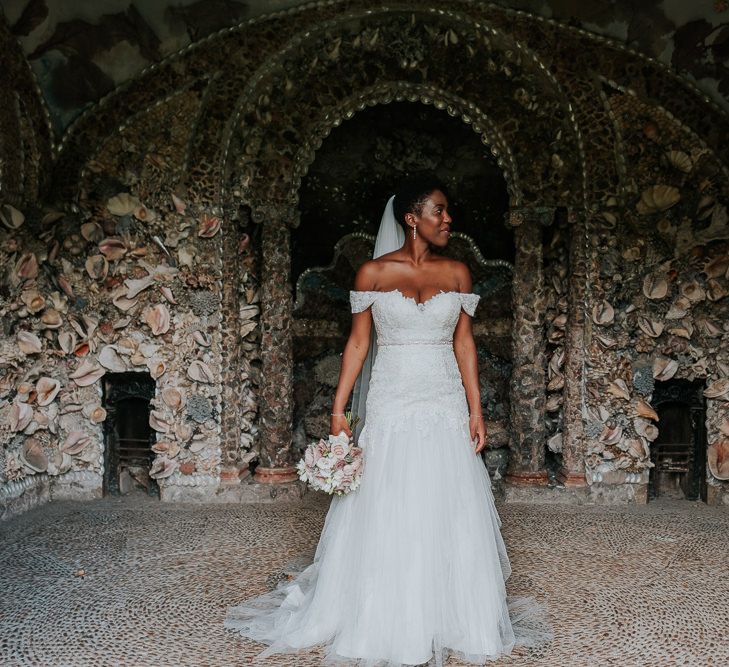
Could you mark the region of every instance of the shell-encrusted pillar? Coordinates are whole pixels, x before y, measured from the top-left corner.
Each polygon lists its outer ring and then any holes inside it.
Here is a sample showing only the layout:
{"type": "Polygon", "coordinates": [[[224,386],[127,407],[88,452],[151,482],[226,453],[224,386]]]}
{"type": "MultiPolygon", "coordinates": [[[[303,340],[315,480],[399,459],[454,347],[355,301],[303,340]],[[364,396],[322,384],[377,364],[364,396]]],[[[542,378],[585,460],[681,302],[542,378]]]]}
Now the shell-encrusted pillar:
{"type": "Polygon", "coordinates": [[[565,334],[565,347],[563,405],[563,424],[562,467],[559,473],[560,481],[567,486],[582,486],[586,484],[584,463],[585,455],[584,428],[582,409],[584,401],[585,321],[585,303],[587,287],[585,219],[574,210],[569,210],[568,217],[570,232],[568,294],[568,316],[565,334]]]}
{"type": "Polygon", "coordinates": [[[512,342],[513,368],[510,386],[511,432],[509,466],[507,473],[507,481],[529,484],[545,484],[548,480],[545,466],[546,428],[544,420],[546,399],[546,339],[544,321],[544,299],[542,242],[543,226],[551,224],[554,216],[554,208],[533,207],[521,209],[512,209],[506,216],[506,222],[514,231],[516,253],[512,291],[513,319],[512,342]]]}
{"type": "Polygon", "coordinates": [[[260,421],[261,425],[260,464],[256,469],[254,479],[259,482],[276,483],[295,481],[298,477],[292,458],[293,404],[293,363],[292,318],[293,302],[290,281],[291,253],[290,246],[290,229],[281,215],[272,215],[262,223],[261,294],[261,353],[262,367],[260,391],[260,421]]]}

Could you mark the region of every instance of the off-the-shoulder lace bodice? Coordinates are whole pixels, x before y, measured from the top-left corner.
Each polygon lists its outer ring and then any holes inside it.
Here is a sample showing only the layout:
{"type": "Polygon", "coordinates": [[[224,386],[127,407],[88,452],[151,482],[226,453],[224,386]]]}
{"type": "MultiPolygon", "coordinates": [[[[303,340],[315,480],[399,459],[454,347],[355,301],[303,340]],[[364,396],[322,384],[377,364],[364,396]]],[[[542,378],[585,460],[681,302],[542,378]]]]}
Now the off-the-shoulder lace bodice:
{"type": "Polygon", "coordinates": [[[441,291],[422,303],[418,303],[413,297],[406,296],[398,289],[386,291],[366,291],[354,290],[350,291],[350,300],[352,312],[361,312],[371,305],[373,318],[377,334],[377,345],[437,342],[441,343],[451,341],[462,308],[472,317],[480,298],[479,294],[450,291],[441,291]]]}

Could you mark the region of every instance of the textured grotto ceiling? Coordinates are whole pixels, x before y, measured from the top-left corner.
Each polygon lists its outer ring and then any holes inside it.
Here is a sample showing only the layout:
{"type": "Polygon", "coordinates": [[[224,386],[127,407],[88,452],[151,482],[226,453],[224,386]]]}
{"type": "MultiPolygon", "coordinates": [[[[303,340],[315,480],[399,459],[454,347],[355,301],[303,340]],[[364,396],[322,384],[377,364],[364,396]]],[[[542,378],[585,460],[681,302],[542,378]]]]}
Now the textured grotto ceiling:
{"type": "MultiPolygon", "coordinates": [[[[301,4],[300,0],[122,0],[0,0],[5,17],[21,44],[39,81],[52,116],[56,132],[60,134],[85,105],[94,102],[150,64],[213,32],[261,14],[301,4]]],[[[697,83],[701,89],[729,111],[729,0],[500,0],[497,4],[538,14],[606,36],[659,60],[697,83]]]]}

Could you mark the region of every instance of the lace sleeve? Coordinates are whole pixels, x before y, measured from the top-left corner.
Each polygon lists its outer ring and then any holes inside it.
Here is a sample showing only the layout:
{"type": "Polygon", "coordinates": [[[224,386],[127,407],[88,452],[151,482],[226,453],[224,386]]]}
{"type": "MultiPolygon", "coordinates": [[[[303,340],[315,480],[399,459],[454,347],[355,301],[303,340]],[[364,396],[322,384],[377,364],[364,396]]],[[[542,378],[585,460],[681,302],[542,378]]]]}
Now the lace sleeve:
{"type": "Polygon", "coordinates": [[[358,313],[366,309],[375,301],[376,293],[372,291],[362,291],[350,290],[350,301],[352,313],[358,313]]]}
{"type": "Polygon", "coordinates": [[[461,299],[461,305],[466,313],[471,316],[473,316],[475,312],[476,308],[481,297],[477,294],[473,293],[461,293],[460,297],[461,299]]]}

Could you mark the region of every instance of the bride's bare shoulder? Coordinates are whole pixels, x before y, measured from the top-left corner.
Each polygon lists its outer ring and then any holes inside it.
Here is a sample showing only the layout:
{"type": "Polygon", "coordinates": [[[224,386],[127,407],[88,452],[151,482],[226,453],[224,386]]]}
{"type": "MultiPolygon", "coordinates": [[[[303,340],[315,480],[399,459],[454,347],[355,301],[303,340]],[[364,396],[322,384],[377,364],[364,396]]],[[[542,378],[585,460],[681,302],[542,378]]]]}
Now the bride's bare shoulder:
{"type": "Polygon", "coordinates": [[[377,258],[365,261],[359,268],[355,277],[354,285],[354,289],[364,291],[376,289],[376,285],[386,276],[388,269],[397,259],[397,251],[392,251],[377,258]]]}

